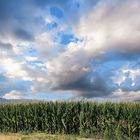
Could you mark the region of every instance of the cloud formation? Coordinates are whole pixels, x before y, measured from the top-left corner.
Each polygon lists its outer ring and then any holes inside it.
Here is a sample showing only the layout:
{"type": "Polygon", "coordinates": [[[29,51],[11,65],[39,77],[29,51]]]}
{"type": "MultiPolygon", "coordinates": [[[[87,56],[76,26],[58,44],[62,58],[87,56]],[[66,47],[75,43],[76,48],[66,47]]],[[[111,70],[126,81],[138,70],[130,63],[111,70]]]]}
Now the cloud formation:
{"type": "Polygon", "coordinates": [[[22,93],[18,92],[18,91],[13,90],[8,93],[4,94],[4,96],[2,96],[3,98],[8,99],[23,99],[23,97],[22,93]]]}
{"type": "Polygon", "coordinates": [[[113,1],[109,0],[102,0],[98,1],[86,0],[59,1],[55,0],[51,1],[37,0],[28,1],[24,0],[19,1],[1,0],[0,3],[0,20],[2,21],[0,24],[0,75],[4,78],[0,78],[0,87],[3,91],[1,94],[5,97],[12,95],[19,97],[19,94],[13,94],[17,91],[24,95],[25,92],[38,94],[42,93],[59,92],[72,93],[74,97],[84,97],[88,98],[95,97],[99,97],[112,99],[114,98],[118,99],[121,98],[131,100],[136,100],[130,95],[135,93],[136,98],[140,98],[139,94],[140,86],[140,69],[139,71],[140,61],[140,39],[140,4],[139,0],[123,0],[125,1],[117,0],[113,1]],[[10,83],[8,88],[3,88],[6,83],[5,80],[9,83],[13,82],[18,85],[11,88],[10,83]],[[71,34],[68,37],[68,43],[63,37],[67,34],[71,34]],[[72,13],[76,10],[75,14],[72,13]]]}
{"type": "MultiPolygon", "coordinates": [[[[102,96],[110,95],[114,89],[114,92],[120,84],[116,82],[111,81],[112,71],[106,71],[103,76],[102,70],[96,71],[97,67],[94,63],[103,67],[101,68],[104,69],[103,64],[108,62],[112,60],[112,57],[108,58],[105,62],[104,59],[109,52],[117,54],[114,63],[120,59],[119,56],[131,55],[135,55],[140,49],[139,42],[140,35],[139,30],[140,21],[139,12],[140,2],[136,0],[136,1],[126,1],[122,2],[117,0],[115,4],[110,1],[102,1],[90,10],[87,15],[81,17],[78,22],[76,26],[74,24],[74,30],[76,35],[83,40],[82,42],[74,44],[70,44],[64,52],[57,57],[52,60],[47,62],[48,64],[48,75],[50,79],[51,83],[51,88],[63,90],[72,90],[77,91],[78,95],[87,97],[102,96]],[[93,77],[94,81],[91,82],[93,77]]],[[[129,90],[133,90],[136,88],[132,88],[130,84],[129,90]]],[[[129,80],[133,80],[132,76],[129,80]]],[[[137,75],[134,72],[133,75],[137,75]]],[[[124,89],[123,85],[121,88],[124,89]]],[[[119,77],[123,78],[122,76],[119,77]]]]}

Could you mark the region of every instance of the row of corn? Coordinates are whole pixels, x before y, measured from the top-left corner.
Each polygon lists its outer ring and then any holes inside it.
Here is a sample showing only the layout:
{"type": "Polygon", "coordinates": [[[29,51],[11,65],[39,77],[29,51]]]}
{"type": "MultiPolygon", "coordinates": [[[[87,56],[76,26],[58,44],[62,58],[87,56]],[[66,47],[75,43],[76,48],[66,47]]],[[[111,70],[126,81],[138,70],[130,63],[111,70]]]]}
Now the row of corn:
{"type": "Polygon", "coordinates": [[[10,103],[0,104],[0,132],[10,132],[31,131],[29,132],[39,131],[53,134],[56,133],[72,134],[81,135],[106,135],[115,136],[115,135],[131,137],[132,138],[136,138],[140,137],[140,103],[100,103],[84,101],[75,101],[71,102],[47,102],[25,103],[10,103]]]}

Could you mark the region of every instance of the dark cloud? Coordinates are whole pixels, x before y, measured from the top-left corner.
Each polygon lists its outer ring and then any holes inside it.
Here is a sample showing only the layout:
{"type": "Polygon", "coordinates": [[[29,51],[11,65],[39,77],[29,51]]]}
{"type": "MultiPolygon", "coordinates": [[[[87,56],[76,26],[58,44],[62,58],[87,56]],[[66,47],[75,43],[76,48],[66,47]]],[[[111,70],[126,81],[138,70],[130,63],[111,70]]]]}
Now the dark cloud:
{"type": "Polygon", "coordinates": [[[108,95],[114,90],[113,88],[108,86],[106,81],[105,81],[104,77],[101,77],[97,72],[96,74],[88,75],[89,76],[85,75],[83,76],[85,77],[80,77],[80,78],[73,82],[68,83],[66,82],[60,85],[58,86],[60,87],[56,87],[52,90],[67,90],[74,91],[76,92],[78,96],[82,96],[87,98],[94,97],[101,97],[107,95],[108,95]],[[94,78],[94,79],[92,82],[91,80],[93,76],[94,78]]]}
{"type": "MultiPolygon", "coordinates": [[[[101,59],[98,61],[96,62],[98,63],[103,63],[111,61],[114,61],[114,63],[118,61],[125,61],[123,62],[129,61],[130,62],[135,61],[139,62],[140,56],[140,50],[134,51],[128,51],[126,48],[125,51],[119,50],[121,51],[117,50],[113,50],[109,49],[111,50],[107,50],[102,56],[103,59],[101,59]]],[[[96,61],[93,62],[95,63],[96,61]]]]}
{"type": "MultiPolygon", "coordinates": [[[[34,39],[35,34],[38,34],[38,31],[42,30],[42,23],[41,23],[36,19],[40,19],[40,18],[45,15],[46,7],[50,6],[51,4],[55,4],[60,2],[53,0],[55,1],[41,0],[11,0],[0,0],[0,31],[1,29],[0,36],[7,38],[5,37],[9,36],[13,36],[18,39],[26,40],[29,41],[34,39]]],[[[66,2],[61,2],[64,3],[66,2]]]]}
{"type": "Polygon", "coordinates": [[[20,39],[27,40],[29,41],[34,39],[33,35],[29,33],[23,29],[16,29],[14,33],[16,37],[20,39]]]}
{"type": "Polygon", "coordinates": [[[35,25],[37,25],[37,24],[33,22],[35,17],[37,13],[37,11],[34,6],[32,2],[33,1],[24,0],[18,1],[20,0],[1,0],[0,3],[0,31],[1,29],[0,36],[4,37],[3,36],[7,37],[8,36],[15,36],[16,38],[20,38],[26,40],[30,40],[33,38],[35,30],[35,25]]]}
{"type": "MultiPolygon", "coordinates": [[[[1,33],[0,31],[0,36],[4,36],[7,37],[7,34],[12,36],[12,35],[16,37],[16,38],[23,39],[28,41],[33,39],[36,33],[37,35],[38,33],[38,31],[41,30],[42,26],[42,23],[39,23],[37,19],[38,19],[45,15],[45,11],[47,11],[47,8],[51,6],[54,6],[59,9],[60,8],[62,16],[64,14],[66,20],[68,20],[64,22],[67,22],[72,23],[77,21],[82,13],[85,13],[85,10],[89,8],[91,4],[91,0],[87,1],[80,2],[71,0],[19,0],[0,0],[0,27],[1,33]],[[75,11],[75,13],[73,16],[73,11],[75,11]],[[79,6],[78,7],[75,5],[79,4],[79,6]]],[[[94,1],[92,5],[94,5],[96,0],[94,0],[94,1]]]]}
{"type": "Polygon", "coordinates": [[[7,50],[12,50],[13,48],[13,46],[9,43],[4,43],[0,42],[0,51],[1,49],[4,50],[2,49],[7,50]]]}
{"type": "Polygon", "coordinates": [[[73,92],[78,96],[87,97],[85,98],[96,97],[101,97],[110,95],[111,93],[117,89],[117,85],[113,84],[111,79],[112,73],[112,71],[106,68],[102,67],[103,63],[98,64],[99,66],[96,67],[97,64],[91,64],[90,65],[90,61],[86,61],[88,60],[83,54],[83,64],[80,60],[81,56],[76,55],[78,56],[76,57],[72,56],[71,60],[67,61],[69,59],[65,57],[66,56],[62,57],[56,58],[56,60],[50,62],[48,69],[49,69],[48,74],[50,75],[46,78],[50,81],[50,85],[49,86],[51,90],[65,91],[69,91],[73,92]],[[78,58],[79,62],[77,65],[75,64],[77,60],[78,58]],[[55,68],[52,67],[55,65],[55,68]],[[75,63],[71,63],[71,61],[73,62],[75,63]],[[85,61],[84,59],[85,57],[85,61]]]}
{"type": "MultiPolygon", "coordinates": [[[[136,4],[129,0],[121,5],[121,1],[117,0],[120,5],[113,4],[110,2],[94,0],[42,0],[0,0],[0,54],[0,58],[2,58],[1,63],[10,61],[10,64],[0,65],[6,67],[5,70],[1,68],[0,72],[3,71],[6,73],[0,75],[0,92],[1,94],[16,90],[23,92],[27,91],[28,89],[32,89],[32,92],[48,92],[49,90],[64,91],[71,91],[76,96],[82,96],[87,98],[94,97],[100,97],[109,96],[119,88],[122,92],[135,91],[140,91],[140,79],[138,78],[133,80],[133,75],[138,73],[137,71],[140,65],[140,51],[139,32],[140,28],[139,7],[139,1],[135,0],[136,4]],[[46,31],[46,27],[44,27],[45,18],[50,7],[55,7],[56,9],[60,9],[61,13],[58,17],[64,18],[65,25],[71,25],[75,29],[72,34],[74,35],[62,36],[60,42],[67,47],[57,52],[57,48],[54,47],[51,38],[50,32],[45,36],[40,36],[46,31]],[[15,48],[7,41],[12,40],[11,43],[16,44],[15,42],[22,41],[34,41],[35,47],[38,45],[37,49],[38,53],[40,50],[43,59],[42,63],[29,64],[21,60],[28,54],[24,54],[23,48],[14,46],[15,48]],[[125,74],[119,79],[113,81],[111,78],[117,76],[115,74],[119,69],[123,69],[122,65],[116,64],[123,60],[123,66],[128,62],[136,65],[131,65],[131,69],[135,69],[135,71],[131,71],[127,73],[127,76],[125,74]],[[14,65],[16,73],[12,71],[11,78],[8,74],[8,69],[10,72],[8,65],[14,65]],[[45,52],[47,47],[53,50],[49,55],[52,55],[49,60],[45,52]],[[19,56],[15,57],[20,51],[23,51],[18,64],[15,60],[19,59],[19,56]],[[81,41],[70,41],[76,35],[81,41]],[[6,51],[14,49],[15,53],[6,51]],[[124,76],[128,78],[124,80],[120,79],[124,76]],[[102,2],[94,8],[93,8],[98,2],[102,2]],[[24,79],[29,78],[31,82],[24,80],[24,79]],[[39,35],[41,39],[35,40],[39,35]],[[113,65],[108,62],[113,61],[113,65]],[[7,42],[2,40],[4,37],[7,42]],[[134,81],[137,84],[132,85],[134,81]],[[38,46],[42,43],[42,47],[38,46]],[[133,62],[137,60],[137,64],[133,62]],[[121,84],[118,85],[118,80],[121,84]]],[[[58,11],[54,13],[53,9],[52,15],[57,16],[58,11]]],[[[36,52],[36,59],[40,56],[36,52]]],[[[59,25],[53,25],[58,27],[59,25]]],[[[31,60],[32,58],[27,57],[31,60]]],[[[32,50],[31,54],[33,54],[32,50]]]]}

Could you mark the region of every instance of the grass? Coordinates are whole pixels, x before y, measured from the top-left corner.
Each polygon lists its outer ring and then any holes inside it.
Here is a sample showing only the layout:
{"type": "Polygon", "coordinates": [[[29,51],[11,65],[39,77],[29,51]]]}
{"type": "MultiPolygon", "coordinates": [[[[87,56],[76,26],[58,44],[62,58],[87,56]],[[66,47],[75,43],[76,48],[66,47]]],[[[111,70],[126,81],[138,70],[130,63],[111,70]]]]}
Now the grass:
{"type": "Polygon", "coordinates": [[[79,136],[71,135],[59,135],[61,134],[57,135],[53,135],[42,133],[32,133],[27,135],[19,133],[4,133],[6,134],[1,133],[0,136],[0,140],[102,140],[102,139],[96,136],[92,138],[83,138],[79,136]]]}

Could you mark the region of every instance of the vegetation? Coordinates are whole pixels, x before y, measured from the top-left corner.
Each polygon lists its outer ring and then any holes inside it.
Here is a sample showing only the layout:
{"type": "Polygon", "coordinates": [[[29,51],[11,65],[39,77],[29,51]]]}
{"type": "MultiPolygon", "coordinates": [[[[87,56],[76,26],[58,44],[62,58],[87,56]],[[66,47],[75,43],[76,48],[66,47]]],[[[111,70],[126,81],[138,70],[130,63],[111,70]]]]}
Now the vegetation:
{"type": "MultiPolygon", "coordinates": [[[[91,139],[78,137],[79,136],[69,135],[53,135],[42,133],[32,133],[27,135],[23,134],[15,133],[8,133],[4,134],[0,134],[0,140],[91,140],[91,139]]],[[[99,140],[99,138],[92,138],[92,139],[93,140],[99,140]]]]}
{"type": "Polygon", "coordinates": [[[99,135],[107,139],[119,139],[117,140],[126,139],[140,139],[140,103],[98,103],[92,102],[76,101],[74,102],[47,102],[25,103],[11,103],[3,104],[5,103],[0,104],[0,133],[11,132],[13,133],[18,132],[26,133],[35,132],[44,132],[50,134],[66,134],[79,135],[85,137],[91,137],[95,135],[99,135]]]}

